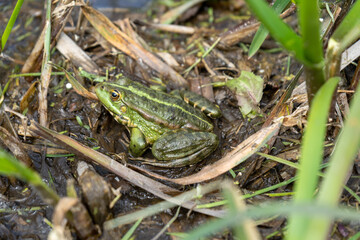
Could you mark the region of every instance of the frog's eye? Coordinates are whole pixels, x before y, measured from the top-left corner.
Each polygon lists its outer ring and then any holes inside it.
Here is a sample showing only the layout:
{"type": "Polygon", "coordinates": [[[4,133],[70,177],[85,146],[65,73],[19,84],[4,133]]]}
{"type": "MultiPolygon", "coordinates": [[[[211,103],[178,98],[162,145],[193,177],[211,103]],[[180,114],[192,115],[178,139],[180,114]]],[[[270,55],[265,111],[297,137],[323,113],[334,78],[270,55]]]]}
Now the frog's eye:
{"type": "Polygon", "coordinates": [[[111,93],[111,99],[114,101],[118,100],[121,96],[119,91],[117,90],[112,90],[111,93]]]}

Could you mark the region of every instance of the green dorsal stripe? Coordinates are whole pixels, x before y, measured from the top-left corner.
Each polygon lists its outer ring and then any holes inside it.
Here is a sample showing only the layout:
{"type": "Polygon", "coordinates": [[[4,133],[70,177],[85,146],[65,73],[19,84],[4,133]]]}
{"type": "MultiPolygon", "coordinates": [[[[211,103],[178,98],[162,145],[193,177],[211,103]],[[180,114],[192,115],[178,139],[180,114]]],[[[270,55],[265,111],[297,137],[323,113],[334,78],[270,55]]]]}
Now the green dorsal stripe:
{"type": "Polygon", "coordinates": [[[120,88],[126,90],[127,90],[141,97],[144,97],[150,101],[153,101],[159,104],[162,104],[169,107],[173,107],[178,109],[195,118],[196,118],[210,127],[213,126],[209,122],[199,116],[188,111],[180,106],[176,104],[165,102],[162,101],[156,98],[152,98],[149,94],[144,91],[140,91],[134,87],[130,85],[130,86],[119,85],[117,84],[107,83],[110,85],[116,88],[120,88]]]}

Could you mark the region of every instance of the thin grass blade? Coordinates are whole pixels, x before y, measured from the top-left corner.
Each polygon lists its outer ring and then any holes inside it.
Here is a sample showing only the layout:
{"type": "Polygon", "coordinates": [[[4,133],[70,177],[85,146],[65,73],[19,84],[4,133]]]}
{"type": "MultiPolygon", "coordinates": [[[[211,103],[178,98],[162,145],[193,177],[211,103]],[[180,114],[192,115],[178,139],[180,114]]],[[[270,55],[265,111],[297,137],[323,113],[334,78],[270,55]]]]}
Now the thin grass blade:
{"type": "Polygon", "coordinates": [[[5,152],[4,150],[0,149],[0,174],[6,176],[12,176],[18,178],[27,182],[35,187],[42,196],[45,201],[49,203],[54,205],[59,199],[58,195],[54,192],[44,183],[39,175],[35,172],[28,168],[11,155],[5,152]]]}
{"type": "Polygon", "coordinates": [[[299,2],[299,23],[301,31],[302,38],[305,58],[315,66],[323,64],[323,50],[320,32],[320,23],[319,19],[320,15],[320,10],[318,5],[318,1],[310,0],[303,0],[299,2]]]}
{"type": "MultiPolygon", "coordinates": [[[[117,217],[113,219],[109,220],[104,223],[104,229],[109,230],[116,228],[122,225],[128,224],[134,222],[138,219],[142,218],[146,218],[168,209],[174,207],[179,204],[174,203],[174,201],[179,202],[180,204],[191,200],[198,197],[200,195],[202,196],[208,193],[218,189],[222,186],[223,182],[219,181],[215,181],[208,184],[202,185],[200,189],[196,188],[192,189],[172,198],[173,201],[163,201],[145,208],[140,210],[135,211],[122,216],[117,217]]],[[[224,216],[224,211],[222,211],[221,217],[224,216]]],[[[196,206],[196,203],[192,207],[196,206]]],[[[197,209],[199,208],[194,208],[197,209]]]]}
{"type": "MultiPolygon", "coordinates": [[[[185,240],[201,239],[221,231],[226,228],[234,227],[248,219],[264,219],[276,216],[287,216],[293,214],[302,214],[306,215],[310,218],[314,216],[319,215],[329,218],[334,218],[341,219],[346,222],[353,221],[360,221],[360,215],[356,210],[347,208],[336,208],[332,207],[315,205],[314,203],[310,204],[292,205],[285,204],[282,202],[275,202],[266,204],[264,202],[260,208],[260,206],[252,207],[245,211],[239,211],[235,213],[226,215],[224,218],[214,220],[202,225],[190,232],[184,239],[185,240]]],[[[306,239],[302,233],[299,237],[303,237],[300,239],[306,239]]],[[[313,240],[317,238],[309,238],[313,240]]]]}
{"type": "Polygon", "coordinates": [[[339,48],[341,52],[343,51],[360,36],[360,19],[359,15],[360,11],[360,1],[356,1],[349,12],[345,17],[332,36],[332,40],[333,40],[339,43],[339,48]]]}
{"type": "MultiPolygon", "coordinates": [[[[359,84],[351,105],[349,114],[341,133],[338,139],[332,156],[330,159],[330,165],[325,174],[324,180],[322,183],[317,201],[319,205],[334,207],[337,205],[344,186],[347,175],[353,165],[353,161],[360,148],[360,86],[359,84]]],[[[332,219],[319,217],[312,220],[308,232],[314,239],[326,239],[332,219]]]]}
{"type": "MultiPolygon", "coordinates": [[[[228,182],[223,185],[223,194],[228,206],[229,210],[229,214],[236,214],[246,210],[247,206],[246,208],[245,202],[242,198],[242,197],[238,191],[237,188],[234,187],[232,183],[228,182]]],[[[248,219],[235,225],[233,229],[234,232],[237,239],[249,239],[256,240],[261,239],[260,235],[256,227],[256,223],[251,219],[248,219]]]]}
{"type": "Polygon", "coordinates": [[[308,62],[304,55],[304,51],[301,38],[286,24],[285,24],[275,12],[276,11],[272,10],[264,0],[245,0],[249,7],[256,16],[264,25],[268,30],[274,39],[280,43],[285,49],[294,54],[297,59],[304,64],[308,64],[308,62]]]}
{"type": "Polygon", "coordinates": [[[13,12],[9,20],[7,25],[1,38],[1,44],[0,53],[1,53],[5,46],[8,38],[14,25],[16,20],[19,13],[24,0],[18,0],[13,12]]]}
{"type": "MultiPolygon", "coordinates": [[[[261,24],[253,39],[249,49],[249,58],[253,56],[259,49],[266,38],[269,32],[263,24],[261,24]]],[[[285,8],[288,4],[289,4],[290,0],[276,0],[273,5],[272,8],[278,14],[280,14],[285,8]]]]}
{"type": "Polygon", "coordinates": [[[341,65],[340,60],[341,62],[341,55],[345,49],[357,39],[360,37],[360,19],[359,15],[360,9],[360,0],[354,3],[352,8],[349,12],[345,17],[328,42],[328,46],[326,54],[326,70],[325,68],[326,77],[329,78],[335,76],[339,76],[340,69],[341,65]]]}
{"type": "MultiPolygon", "coordinates": [[[[295,193],[294,202],[300,204],[312,201],[318,181],[318,170],[320,167],[321,162],[323,158],[323,144],[326,132],[326,125],[332,97],[333,93],[340,78],[332,78],[323,85],[315,96],[313,100],[308,119],[308,122],[303,139],[302,149],[300,161],[300,167],[297,174],[299,178],[295,185],[295,193]]],[[[309,218],[301,214],[291,215],[289,222],[289,229],[287,239],[303,239],[303,234],[309,223],[309,218]]]]}
{"type": "Polygon", "coordinates": [[[131,239],[131,237],[135,231],[136,229],[139,225],[143,219],[141,218],[136,221],[136,222],[128,231],[121,239],[122,240],[127,240],[131,239]]]}

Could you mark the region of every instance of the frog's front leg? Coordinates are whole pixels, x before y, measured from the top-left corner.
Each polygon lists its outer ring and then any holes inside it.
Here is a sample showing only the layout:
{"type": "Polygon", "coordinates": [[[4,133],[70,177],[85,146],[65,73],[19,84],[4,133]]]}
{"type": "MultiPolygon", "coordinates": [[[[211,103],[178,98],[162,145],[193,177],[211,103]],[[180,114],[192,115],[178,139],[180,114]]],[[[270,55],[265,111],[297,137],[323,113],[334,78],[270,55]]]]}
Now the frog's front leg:
{"type": "Polygon", "coordinates": [[[133,127],[130,131],[130,141],[129,150],[132,156],[134,157],[138,157],[142,155],[146,150],[148,147],[148,145],[145,139],[145,137],[143,133],[141,132],[139,128],[133,127]]]}
{"type": "Polygon", "coordinates": [[[152,162],[148,164],[163,167],[180,167],[188,165],[193,164],[205,158],[217,148],[219,142],[217,137],[214,133],[206,132],[197,132],[185,130],[180,130],[175,132],[169,132],[165,134],[154,143],[152,147],[152,152],[155,157],[161,161],[156,162],[152,162]]]}

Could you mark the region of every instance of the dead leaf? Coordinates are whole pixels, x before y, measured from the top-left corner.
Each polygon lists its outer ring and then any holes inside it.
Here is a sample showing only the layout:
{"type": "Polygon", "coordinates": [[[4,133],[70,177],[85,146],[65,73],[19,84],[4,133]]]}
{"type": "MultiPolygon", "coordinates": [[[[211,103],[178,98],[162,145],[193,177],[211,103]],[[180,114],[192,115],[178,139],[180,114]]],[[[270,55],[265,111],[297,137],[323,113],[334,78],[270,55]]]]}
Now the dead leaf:
{"type": "Polygon", "coordinates": [[[100,71],[99,67],[96,64],[75,42],[69,37],[64,33],[61,33],[61,34],[57,43],[56,48],[68,59],[70,59],[73,64],[78,67],[82,67],[85,71],[95,74],[98,74],[100,71]]]}
{"type": "Polygon", "coordinates": [[[89,91],[79,83],[79,81],[72,76],[72,74],[67,71],[63,68],[55,64],[51,63],[50,63],[54,68],[65,73],[65,75],[68,80],[72,85],[75,91],[80,95],[84,97],[89,99],[98,100],[98,99],[95,93],[89,91]]]}
{"type": "Polygon", "coordinates": [[[123,32],[116,26],[105,16],[91,7],[84,5],[81,7],[86,18],[101,35],[114,46],[137,61],[142,61],[155,70],[166,80],[172,80],[172,83],[177,87],[186,87],[187,83],[185,79],[178,73],[158,58],[153,54],[149,52],[123,32]]]}
{"type": "Polygon", "coordinates": [[[32,100],[34,98],[35,90],[36,92],[36,87],[39,82],[38,81],[34,81],[28,89],[22,98],[20,104],[20,108],[21,112],[24,112],[25,109],[28,108],[29,104],[32,100]]]}

